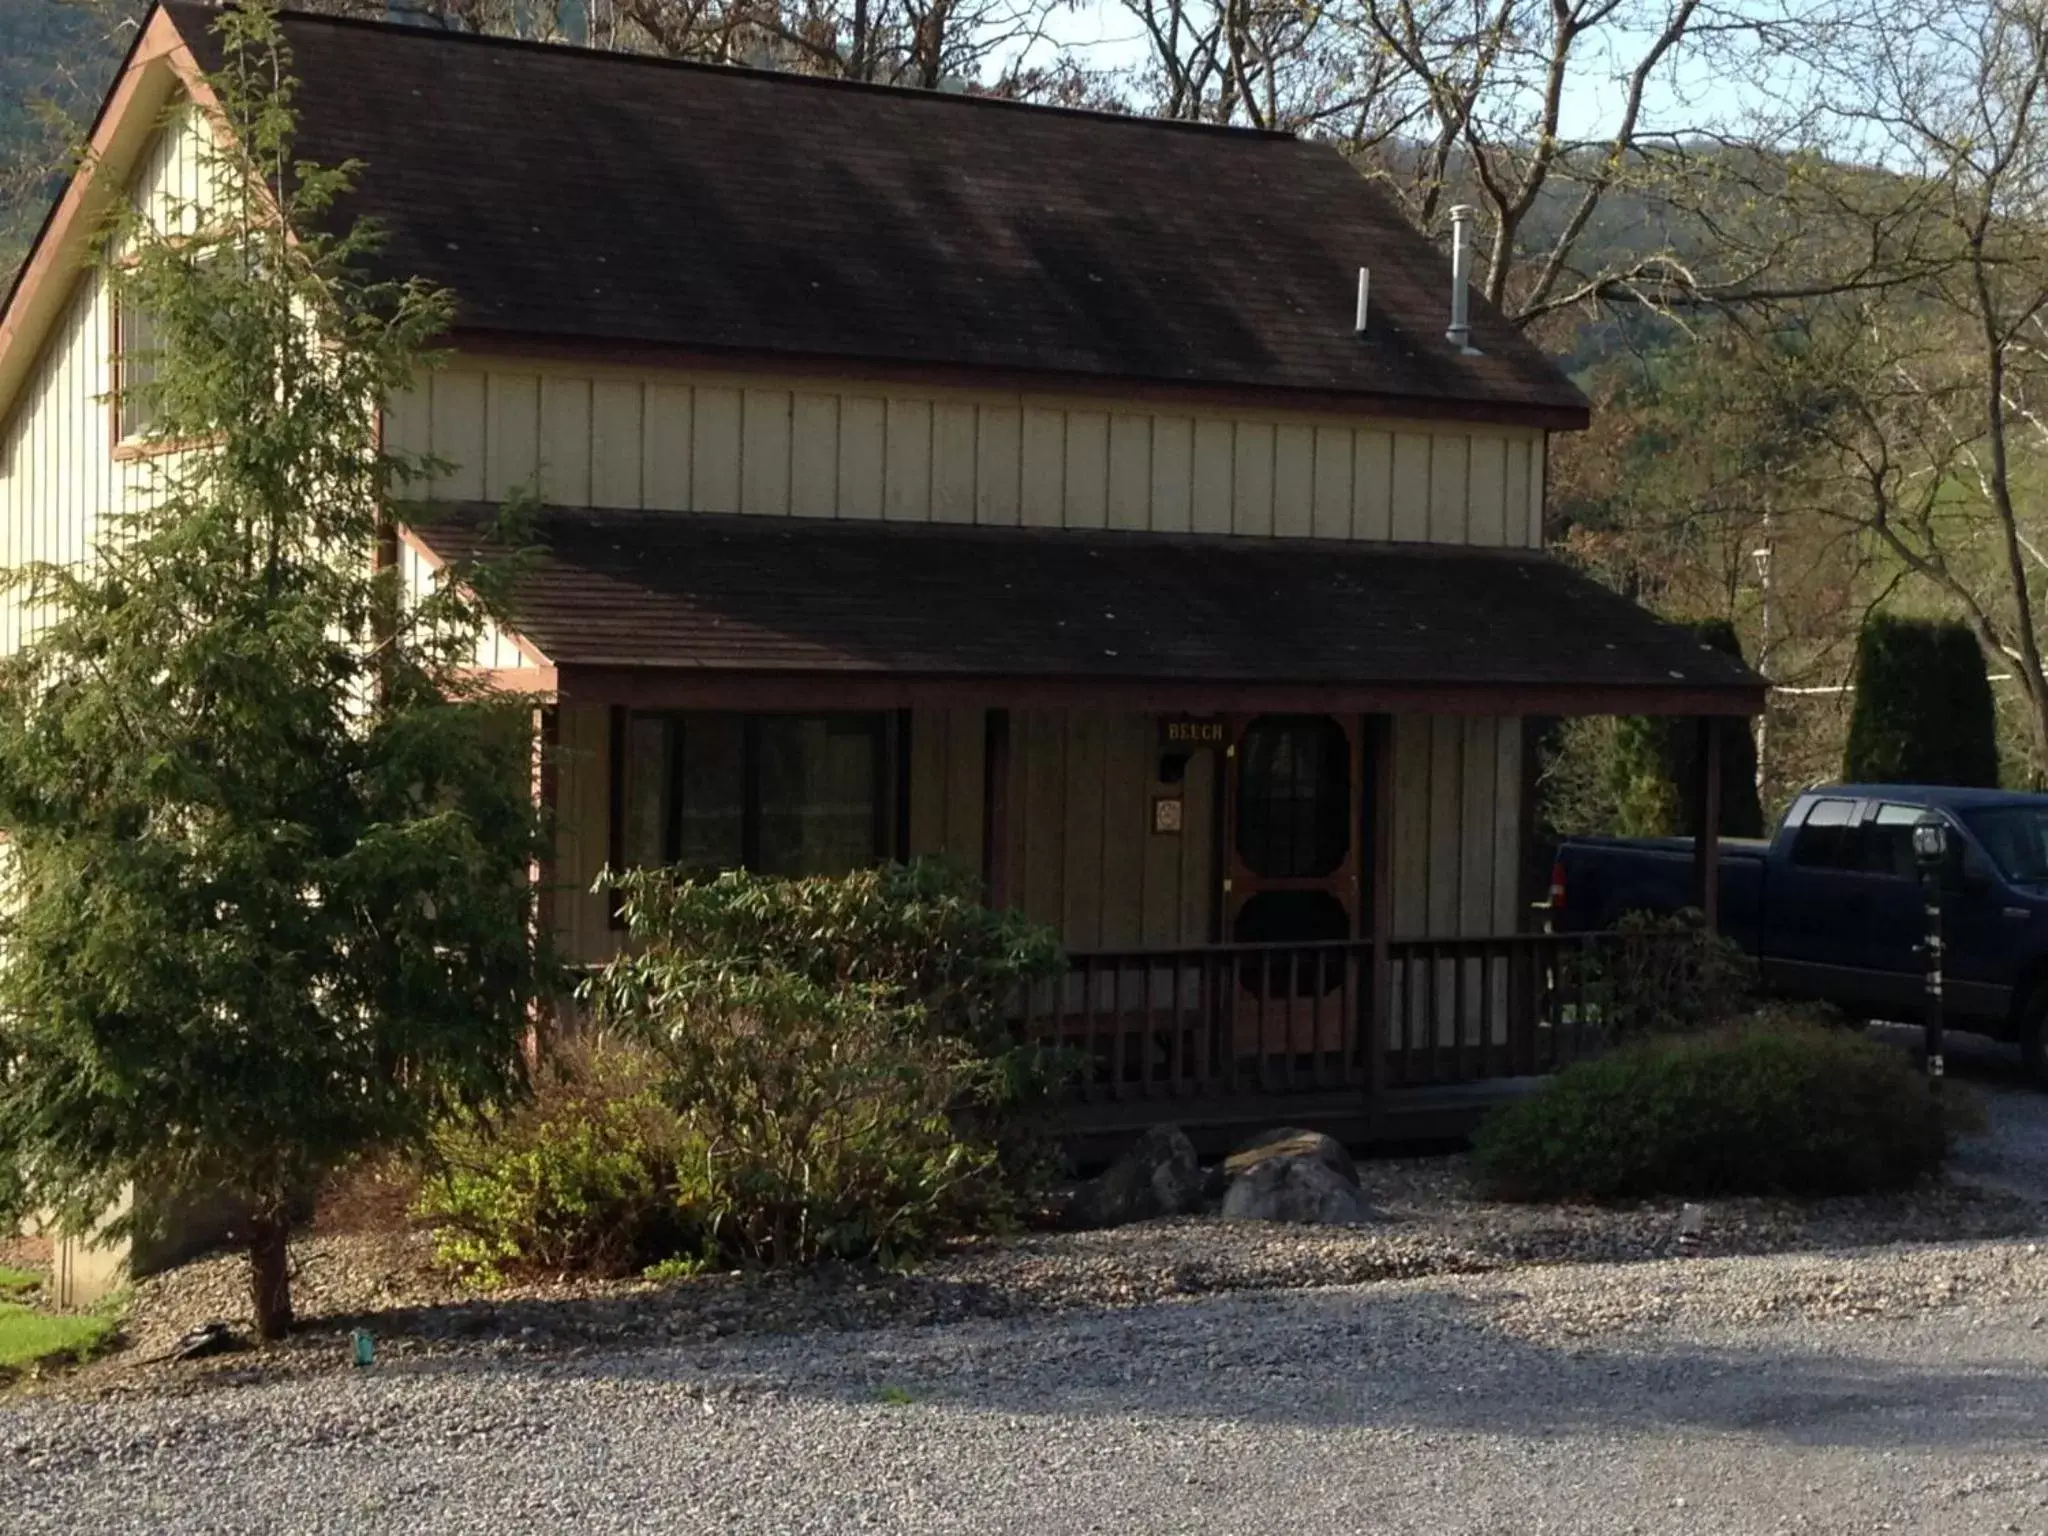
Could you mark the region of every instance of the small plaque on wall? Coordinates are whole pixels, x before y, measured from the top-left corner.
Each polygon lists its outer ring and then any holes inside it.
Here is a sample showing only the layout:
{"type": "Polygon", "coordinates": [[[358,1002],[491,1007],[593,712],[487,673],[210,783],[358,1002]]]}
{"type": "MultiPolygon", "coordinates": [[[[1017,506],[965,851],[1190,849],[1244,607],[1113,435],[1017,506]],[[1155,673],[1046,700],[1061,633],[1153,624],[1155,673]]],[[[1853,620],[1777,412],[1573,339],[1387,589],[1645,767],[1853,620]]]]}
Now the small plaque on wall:
{"type": "Polygon", "coordinates": [[[1161,747],[1184,750],[1217,748],[1226,744],[1227,730],[1225,722],[1220,718],[1193,716],[1162,716],[1159,722],[1161,747]]]}
{"type": "Polygon", "coordinates": [[[1184,800],[1178,796],[1155,796],[1152,803],[1152,831],[1156,834],[1179,834],[1183,828],[1184,800]]]}

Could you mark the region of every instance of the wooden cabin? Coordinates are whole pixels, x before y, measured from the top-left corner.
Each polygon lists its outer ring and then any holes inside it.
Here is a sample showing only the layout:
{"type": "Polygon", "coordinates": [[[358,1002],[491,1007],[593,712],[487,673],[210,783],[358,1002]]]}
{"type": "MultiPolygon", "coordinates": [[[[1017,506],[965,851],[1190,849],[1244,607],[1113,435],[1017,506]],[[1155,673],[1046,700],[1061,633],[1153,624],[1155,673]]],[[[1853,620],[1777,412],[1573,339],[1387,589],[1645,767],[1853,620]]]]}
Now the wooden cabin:
{"type": "MultiPolygon", "coordinates": [[[[1076,1126],[1109,1132],[1165,1116],[1216,1130],[1284,1116],[1372,1135],[1414,1129],[1471,1083],[1542,1069],[1566,1043],[1529,855],[1534,732],[1545,717],[1597,713],[1745,716],[1761,707],[1759,679],[1542,552],[1549,438],[1587,422],[1582,394],[1474,292],[1454,310],[1453,266],[1332,148],[1286,136],[291,15],[302,157],[363,163],[351,208],[386,228],[381,270],[447,285],[458,302],[447,364],[384,406],[389,442],[441,460],[394,553],[419,584],[472,545],[491,505],[532,491],[543,552],[478,664],[537,697],[554,847],[542,908],[571,958],[601,963],[620,937],[599,869],[655,861],[806,874],[921,854],[952,858],[1064,939],[1074,974],[1024,1001],[1032,1028],[1090,1053],[1076,1126]]],[[[139,485],[137,433],[119,398],[123,326],[87,253],[105,199],[202,203],[210,11],[175,2],[152,11],[95,128],[96,162],[67,189],[0,317],[0,521],[7,560],[86,557],[98,519],[139,485]]],[[[0,644],[19,645],[38,616],[0,611],[0,644]]]]}

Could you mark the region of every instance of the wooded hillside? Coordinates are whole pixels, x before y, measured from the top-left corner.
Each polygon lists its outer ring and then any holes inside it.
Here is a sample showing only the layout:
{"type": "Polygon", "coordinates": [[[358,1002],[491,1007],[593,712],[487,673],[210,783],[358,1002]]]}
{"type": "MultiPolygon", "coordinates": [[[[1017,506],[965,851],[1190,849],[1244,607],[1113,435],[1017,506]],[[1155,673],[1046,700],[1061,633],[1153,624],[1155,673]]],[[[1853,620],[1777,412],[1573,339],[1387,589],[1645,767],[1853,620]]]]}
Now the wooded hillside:
{"type": "Polygon", "coordinates": [[[82,116],[89,114],[102,95],[129,34],[117,25],[129,7],[63,0],[10,0],[0,7],[0,288],[6,287],[61,179],[68,145],[82,116]]]}

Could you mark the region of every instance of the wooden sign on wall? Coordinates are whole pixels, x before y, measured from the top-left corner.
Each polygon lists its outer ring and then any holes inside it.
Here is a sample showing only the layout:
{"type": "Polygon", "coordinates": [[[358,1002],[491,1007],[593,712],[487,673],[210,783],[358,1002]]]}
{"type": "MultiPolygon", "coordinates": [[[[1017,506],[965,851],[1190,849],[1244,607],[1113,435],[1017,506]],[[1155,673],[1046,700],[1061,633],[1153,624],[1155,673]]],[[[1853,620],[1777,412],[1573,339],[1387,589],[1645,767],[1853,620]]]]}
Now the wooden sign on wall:
{"type": "Polygon", "coordinates": [[[1159,723],[1159,738],[1162,749],[1183,750],[1212,750],[1224,746],[1227,741],[1227,726],[1222,718],[1185,715],[1161,716],[1159,723]]]}

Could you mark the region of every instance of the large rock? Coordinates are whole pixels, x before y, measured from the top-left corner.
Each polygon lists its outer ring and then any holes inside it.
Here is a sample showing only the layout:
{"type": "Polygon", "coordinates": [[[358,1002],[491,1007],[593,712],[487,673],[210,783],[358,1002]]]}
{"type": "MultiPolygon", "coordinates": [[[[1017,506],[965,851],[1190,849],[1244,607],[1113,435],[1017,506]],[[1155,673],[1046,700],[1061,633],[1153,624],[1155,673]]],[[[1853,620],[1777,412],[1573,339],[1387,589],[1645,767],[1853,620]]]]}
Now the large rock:
{"type": "Polygon", "coordinates": [[[1354,1161],[1340,1142],[1327,1134],[1298,1128],[1283,1127],[1265,1132],[1244,1143],[1224,1160],[1221,1169],[1226,1181],[1241,1176],[1260,1164],[1274,1158],[1304,1158],[1320,1163],[1355,1188],[1360,1182],[1354,1161]]]}
{"type": "Polygon", "coordinates": [[[1106,1227],[1163,1216],[1183,1214],[1198,1209],[1203,1198],[1203,1175],[1193,1145],[1177,1126],[1167,1125],[1149,1128],[1133,1147],[1096,1178],[1076,1186],[1064,1213],[1068,1224],[1085,1227],[1106,1227]]]}
{"type": "Polygon", "coordinates": [[[1378,1218],[1360,1190],[1355,1165],[1339,1143],[1319,1133],[1283,1129],[1254,1139],[1229,1157],[1224,1166],[1230,1176],[1220,1211],[1225,1219],[1328,1225],[1368,1224],[1378,1218]]]}

